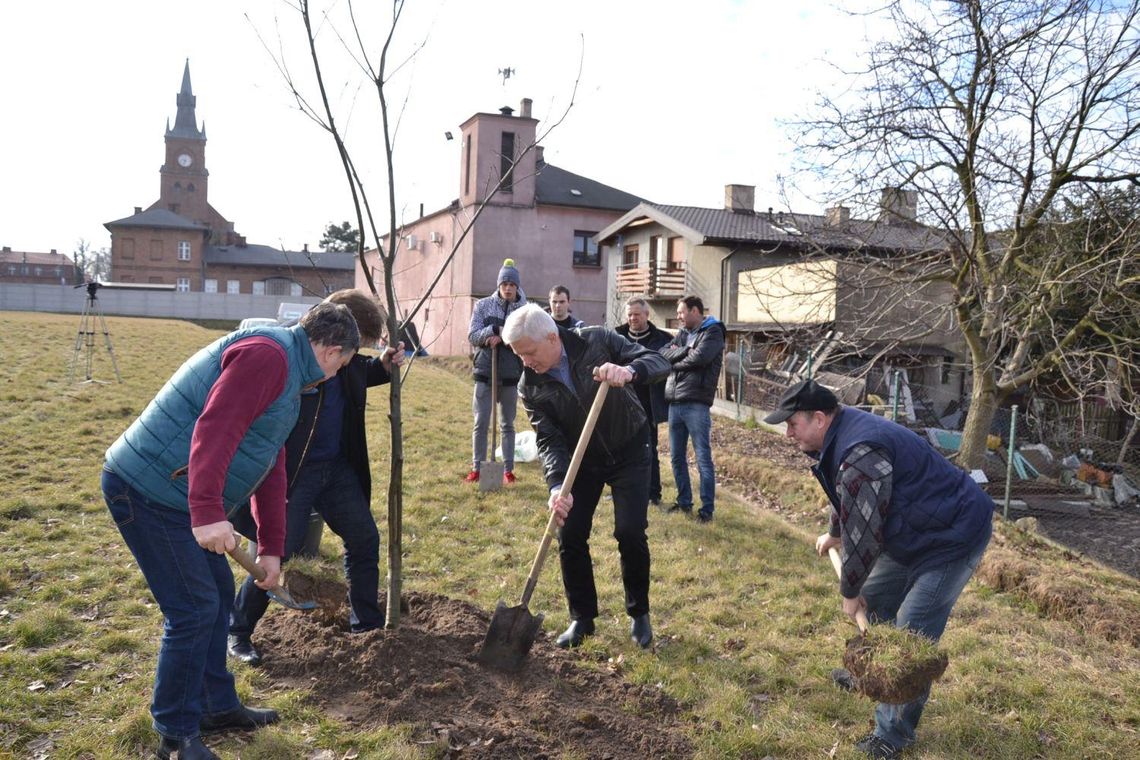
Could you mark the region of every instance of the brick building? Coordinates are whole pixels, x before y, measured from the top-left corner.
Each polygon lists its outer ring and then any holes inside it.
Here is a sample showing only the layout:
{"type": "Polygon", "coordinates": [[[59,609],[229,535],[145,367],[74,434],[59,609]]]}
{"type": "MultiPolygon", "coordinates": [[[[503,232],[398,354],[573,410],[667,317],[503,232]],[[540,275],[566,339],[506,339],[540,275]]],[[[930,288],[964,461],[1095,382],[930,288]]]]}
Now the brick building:
{"type": "Polygon", "coordinates": [[[237,293],[264,295],[319,296],[353,285],[355,258],[351,253],[310,252],[306,246],[303,251],[286,251],[269,246],[249,244],[230,222],[208,202],[208,173],[205,154],[206,132],[198,127],[188,61],[176,101],[177,110],[173,129],[168,120],[165,135],[165,160],[160,170],[160,198],[146,209],[135,207],[133,215],[104,224],[111,234],[111,280],[127,283],[175,285],[178,291],[237,293]]]}
{"type": "Polygon", "coordinates": [[[42,284],[58,284],[68,285],[83,281],[71,259],[53,249],[49,253],[21,251],[14,251],[7,245],[0,249],[0,281],[7,283],[42,284]]]}

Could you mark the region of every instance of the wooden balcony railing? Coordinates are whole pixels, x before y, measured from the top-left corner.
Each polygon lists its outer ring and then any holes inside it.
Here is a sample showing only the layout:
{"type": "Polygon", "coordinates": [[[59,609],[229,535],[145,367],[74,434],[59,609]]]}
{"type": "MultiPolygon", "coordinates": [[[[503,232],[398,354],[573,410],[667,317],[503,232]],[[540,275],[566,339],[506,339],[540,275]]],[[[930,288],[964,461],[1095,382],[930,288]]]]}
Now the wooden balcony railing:
{"type": "Polygon", "coordinates": [[[650,296],[683,296],[686,292],[686,279],[684,267],[672,267],[620,266],[617,273],[617,295],[640,294],[650,296]]]}

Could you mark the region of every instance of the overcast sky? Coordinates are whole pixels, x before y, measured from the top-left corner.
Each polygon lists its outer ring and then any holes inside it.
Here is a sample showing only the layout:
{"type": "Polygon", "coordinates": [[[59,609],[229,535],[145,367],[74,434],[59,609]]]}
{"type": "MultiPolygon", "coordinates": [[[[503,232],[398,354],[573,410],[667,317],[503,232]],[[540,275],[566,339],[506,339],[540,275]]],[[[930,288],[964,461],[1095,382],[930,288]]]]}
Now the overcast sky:
{"type": "MultiPolygon", "coordinates": [[[[725,183],[756,185],[756,207],[783,206],[777,182],[793,165],[783,122],[804,115],[818,92],[843,82],[836,68],[854,66],[872,34],[865,19],[842,13],[832,1],[622,0],[559,2],[533,0],[412,0],[397,32],[397,61],[422,42],[418,54],[393,80],[393,108],[403,108],[397,140],[397,200],[405,221],[444,206],[458,195],[459,141],[444,138],[470,116],[532,97],[540,131],[565,110],[582,63],[575,101],[566,119],[544,142],[547,162],[659,203],[720,207],[725,183]],[[505,83],[497,70],[508,67],[515,72],[505,83]]],[[[287,4],[273,0],[36,0],[6,7],[0,37],[0,242],[17,250],[71,252],[81,237],[99,248],[110,244],[104,224],[157,201],[167,119],[173,122],[184,63],[189,58],[198,120],[206,126],[210,203],[254,244],[315,248],[327,223],[351,218],[351,205],[332,141],[298,110],[269,51],[282,54],[297,80],[309,91],[312,78],[300,21],[287,4]]],[[[384,181],[375,97],[346,64],[329,24],[321,31],[332,94],[370,188],[379,191],[384,181]]],[[[357,0],[366,30],[383,28],[367,14],[390,3],[357,0]]],[[[815,199],[796,198],[796,211],[819,212],[815,199]]]]}

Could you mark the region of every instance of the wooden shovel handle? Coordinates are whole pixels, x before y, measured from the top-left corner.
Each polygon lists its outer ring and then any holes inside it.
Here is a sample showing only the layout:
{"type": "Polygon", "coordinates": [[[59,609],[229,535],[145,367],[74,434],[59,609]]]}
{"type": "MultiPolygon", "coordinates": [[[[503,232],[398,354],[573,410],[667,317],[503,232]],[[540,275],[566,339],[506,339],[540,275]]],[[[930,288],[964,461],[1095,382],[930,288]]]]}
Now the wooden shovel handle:
{"type": "MultiPolygon", "coordinates": [[[[828,549],[830,559],[839,579],[842,580],[842,563],[840,555],[834,546],[828,549]]],[[[868,622],[864,610],[859,610],[855,617],[860,633],[865,633],[868,627],[868,622]]]]}
{"type": "MultiPolygon", "coordinates": [[[[602,382],[597,391],[582,430],[561,488],[562,492],[570,493],[609,388],[609,382],[602,382]]],[[[530,571],[521,600],[522,607],[527,606],[535,588],[556,528],[556,514],[552,509],[544,533],[530,571]]]]}
{"type": "Polygon", "coordinates": [[[489,460],[492,463],[496,461],[495,451],[497,444],[497,405],[499,393],[498,366],[498,353],[499,345],[494,345],[491,350],[492,356],[491,404],[492,408],[491,419],[491,442],[489,460]]]}
{"type": "Polygon", "coordinates": [[[227,551],[256,581],[264,581],[267,576],[266,570],[255,562],[254,558],[243,548],[239,542],[239,538],[235,535],[235,544],[233,549],[227,551]]]}

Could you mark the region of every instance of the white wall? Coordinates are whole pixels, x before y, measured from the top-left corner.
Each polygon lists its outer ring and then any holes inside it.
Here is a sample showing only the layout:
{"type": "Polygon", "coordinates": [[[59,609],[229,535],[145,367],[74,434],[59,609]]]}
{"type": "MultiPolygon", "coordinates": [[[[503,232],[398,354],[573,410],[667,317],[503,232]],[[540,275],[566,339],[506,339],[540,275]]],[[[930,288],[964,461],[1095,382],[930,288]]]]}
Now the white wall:
{"type": "MultiPolygon", "coordinates": [[[[278,305],[283,301],[316,304],[322,299],[293,296],[257,296],[249,294],[123,290],[101,288],[96,292],[98,304],[105,315],[139,316],[189,319],[232,320],[236,322],[247,317],[277,317],[278,305]]],[[[0,311],[31,311],[65,313],[81,313],[87,304],[87,289],[68,286],[0,283],[0,311]]]]}

